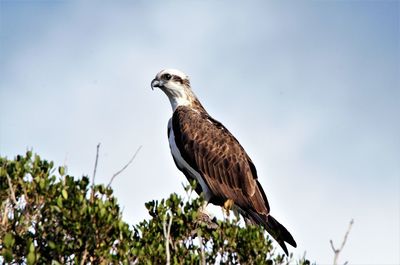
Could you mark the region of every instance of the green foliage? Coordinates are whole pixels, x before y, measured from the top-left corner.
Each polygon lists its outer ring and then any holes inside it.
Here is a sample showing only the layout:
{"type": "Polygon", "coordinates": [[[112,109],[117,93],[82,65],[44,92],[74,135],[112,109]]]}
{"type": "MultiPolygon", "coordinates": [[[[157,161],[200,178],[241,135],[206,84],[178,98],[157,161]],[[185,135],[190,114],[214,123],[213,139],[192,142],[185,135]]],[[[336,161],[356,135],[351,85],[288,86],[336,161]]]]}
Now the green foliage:
{"type": "MultiPolygon", "coordinates": [[[[192,187],[188,186],[184,189],[189,193],[187,197],[183,198],[174,193],[166,199],[145,203],[151,217],[130,228],[122,219],[120,209],[111,189],[100,185],[90,185],[88,178],[75,179],[67,174],[64,167],[55,168],[52,162],[48,162],[29,152],[24,156],[17,156],[13,161],[0,157],[0,201],[2,202],[0,210],[0,262],[19,264],[168,264],[213,264],[217,263],[226,264],[289,264],[292,259],[277,253],[271,241],[262,228],[254,226],[243,227],[239,224],[239,216],[226,220],[212,221],[199,211],[203,202],[201,197],[191,198],[192,187]]],[[[302,259],[294,263],[303,265],[310,264],[307,260],[302,259]]]]}
{"type": "MultiPolygon", "coordinates": [[[[140,264],[166,264],[166,237],[168,240],[171,264],[213,264],[217,263],[224,264],[290,264],[292,256],[288,258],[283,255],[276,253],[271,240],[264,230],[258,226],[250,226],[244,227],[239,225],[240,221],[238,216],[224,220],[204,220],[201,216],[200,208],[203,203],[202,197],[186,200],[174,193],[166,200],[147,202],[146,206],[152,219],[139,223],[135,228],[135,234],[134,253],[140,264]],[[169,236],[164,235],[169,223],[171,219],[171,227],[169,236]]],[[[302,259],[295,263],[305,265],[310,264],[308,260],[302,259]]]]}
{"type": "Polygon", "coordinates": [[[127,224],[121,220],[121,213],[116,199],[112,194],[112,190],[101,185],[95,185],[89,188],[89,180],[86,176],[78,180],[66,174],[63,167],[58,168],[59,177],[55,175],[55,170],[52,162],[42,161],[38,155],[32,156],[32,152],[27,152],[26,156],[18,156],[12,161],[0,157],[0,195],[1,207],[0,252],[6,262],[34,264],[59,264],[87,262],[98,264],[119,261],[126,264],[132,257],[131,250],[132,232],[127,224]]]}

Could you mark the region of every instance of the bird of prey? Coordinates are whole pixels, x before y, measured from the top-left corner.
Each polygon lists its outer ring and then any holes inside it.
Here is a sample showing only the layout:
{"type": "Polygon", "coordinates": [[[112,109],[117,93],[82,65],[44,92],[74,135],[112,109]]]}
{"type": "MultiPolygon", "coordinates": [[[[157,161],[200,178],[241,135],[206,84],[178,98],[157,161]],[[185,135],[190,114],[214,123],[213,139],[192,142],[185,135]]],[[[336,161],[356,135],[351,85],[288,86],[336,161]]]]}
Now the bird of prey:
{"type": "Polygon", "coordinates": [[[209,115],[192,90],[190,84],[188,76],[179,70],[173,69],[167,69],[159,72],[151,83],[152,90],[156,86],[167,95],[171,103],[173,114],[168,123],[168,136],[171,152],[176,165],[190,181],[197,180],[196,192],[203,195],[206,202],[225,207],[234,207],[245,219],[247,223],[262,225],[266,230],[279,244],[287,255],[288,252],[285,242],[296,248],[296,243],[289,231],[274,218],[270,214],[270,207],[262,187],[257,179],[257,171],[251,159],[239,142],[224,125],[209,115]]]}

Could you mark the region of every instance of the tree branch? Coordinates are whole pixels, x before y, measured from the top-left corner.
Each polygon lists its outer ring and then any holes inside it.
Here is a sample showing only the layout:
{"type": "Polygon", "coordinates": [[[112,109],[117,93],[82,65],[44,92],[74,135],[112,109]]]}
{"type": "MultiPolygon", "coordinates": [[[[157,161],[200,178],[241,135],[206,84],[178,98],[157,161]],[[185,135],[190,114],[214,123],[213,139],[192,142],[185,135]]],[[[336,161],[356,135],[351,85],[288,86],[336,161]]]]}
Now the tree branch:
{"type": "Polygon", "coordinates": [[[202,236],[198,236],[200,251],[200,258],[201,256],[200,263],[202,265],[206,265],[206,260],[204,248],[203,240],[202,236]]]}
{"type": "Polygon", "coordinates": [[[330,240],[330,244],[332,249],[335,254],[337,250],[335,248],[333,244],[333,242],[334,241],[330,240]]]}
{"type": "Polygon", "coordinates": [[[348,230],[347,230],[345,235],[344,238],[344,239],[340,248],[340,250],[341,252],[346,242],[350,231],[353,224],[354,224],[354,220],[352,219],[349,224],[348,230]]]}
{"type": "Polygon", "coordinates": [[[92,177],[92,187],[94,184],[95,178],[97,170],[98,161],[99,153],[100,145],[102,144],[98,143],[96,149],[96,155],[94,169],[92,177]]]}
{"type": "Polygon", "coordinates": [[[113,175],[110,181],[107,186],[107,188],[110,187],[110,186],[115,178],[117,176],[123,172],[134,160],[138,153],[142,147],[143,146],[139,146],[138,148],[132,157],[126,165],[121,168],[123,169],[121,169],[113,175]]]}
{"type": "Polygon", "coordinates": [[[170,265],[170,251],[169,247],[170,241],[170,231],[172,223],[172,213],[170,216],[169,220],[168,229],[166,226],[166,222],[167,214],[165,214],[163,222],[163,231],[165,239],[166,257],[167,258],[166,265],[170,265]]]}
{"type": "Polygon", "coordinates": [[[91,194],[90,200],[93,202],[94,198],[94,186],[95,178],[97,170],[98,161],[100,145],[102,144],[98,143],[96,149],[96,155],[94,169],[92,177],[91,194]]]}
{"type": "Polygon", "coordinates": [[[7,178],[9,186],[10,193],[11,199],[14,203],[15,205],[17,204],[17,200],[16,199],[14,190],[12,184],[11,180],[8,174],[6,173],[7,178]]]}
{"type": "MultiPolygon", "coordinates": [[[[352,218],[349,224],[349,225],[349,226],[346,232],[343,240],[341,245],[339,249],[336,249],[333,244],[333,242],[334,241],[330,240],[330,244],[332,249],[334,253],[334,258],[333,265],[337,265],[338,258],[340,253],[343,249],[346,242],[351,229],[353,224],[354,224],[354,220],[352,218]]],[[[347,264],[348,263],[347,261],[343,264],[347,264]]]]}
{"type": "Polygon", "coordinates": [[[87,249],[87,244],[85,244],[85,248],[83,253],[82,258],[80,265],[84,265],[86,261],[88,252],[87,249]]]}
{"type": "Polygon", "coordinates": [[[2,227],[5,228],[6,228],[6,226],[8,222],[8,215],[9,207],[12,207],[9,204],[10,199],[9,198],[7,199],[2,203],[2,208],[4,205],[4,213],[2,209],[1,208],[1,212],[3,212],[3,216],[0,215],[0,219],[2,222],[2,227]]]}

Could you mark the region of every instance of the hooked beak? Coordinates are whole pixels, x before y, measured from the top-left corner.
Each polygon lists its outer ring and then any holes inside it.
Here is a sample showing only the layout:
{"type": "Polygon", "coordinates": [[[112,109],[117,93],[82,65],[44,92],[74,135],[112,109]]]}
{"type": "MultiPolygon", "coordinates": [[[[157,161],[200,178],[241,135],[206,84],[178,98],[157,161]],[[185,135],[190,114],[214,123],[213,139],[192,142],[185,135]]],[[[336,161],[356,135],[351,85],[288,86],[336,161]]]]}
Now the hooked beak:
{"type": "Polygon", "coordinates": [[[159,79],[153,79],[151,83],[151,87],[153,91],[155,86],[156,87],[161,88],[159,87],[163,86],[163,82],[158,80],[159,79]]]}

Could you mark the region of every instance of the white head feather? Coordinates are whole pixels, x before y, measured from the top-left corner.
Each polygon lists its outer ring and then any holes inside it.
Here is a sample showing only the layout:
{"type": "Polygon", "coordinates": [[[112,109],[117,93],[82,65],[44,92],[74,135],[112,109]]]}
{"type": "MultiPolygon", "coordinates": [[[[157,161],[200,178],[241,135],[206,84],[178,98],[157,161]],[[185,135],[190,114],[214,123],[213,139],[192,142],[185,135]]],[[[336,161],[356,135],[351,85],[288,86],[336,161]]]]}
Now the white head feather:
{"type": "Polygon", "coordinates": [[[173,112],[179,106],[190,106],[195,96],[190,88],[188,75],[179,70],[175,69],[166,69],[159,72],[153,80],[151,84],[152,88],[159,87],[168,97],[170,101],[173,112]]]}

